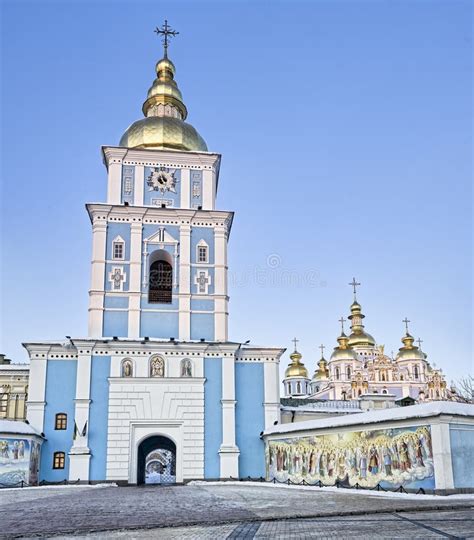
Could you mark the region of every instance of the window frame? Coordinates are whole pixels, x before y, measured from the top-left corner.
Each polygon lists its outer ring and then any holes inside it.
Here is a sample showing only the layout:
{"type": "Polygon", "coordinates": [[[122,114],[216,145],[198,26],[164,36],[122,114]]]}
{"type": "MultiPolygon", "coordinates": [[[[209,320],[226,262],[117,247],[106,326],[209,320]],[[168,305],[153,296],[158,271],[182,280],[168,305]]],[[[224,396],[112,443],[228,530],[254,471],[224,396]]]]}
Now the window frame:
{"type": "Polygon", "coordinates": [[[196,248],[196,263],[199,264],[209,264],[209,245],[202,239],[197,243],[196,248]],[[205,258],[202,260],[200,254],[201,256],[201,249],[203,249],[205,254],[205,258]]]}
{"type": "Polygon", "coordinates": [[[67,430],[67,413],[60,412],[62,413],[56,413],[55,418],[55,425],[54,429],[57,430],[67,430]]]}
{"type": "Polygon", "coordinates": [[[65,452],[61,451],[57,451],[53,453],[53,470],[64,470],[65,468],[65,452]]]}
{"type": "Polygon", "coordinates": [[[113,239],[112,244],[112,260],[122,261],[125,260],[125,240],[120,236],[118,236],[113,239]],[[121,249],[121,256],[116,256],[116,247],[120,247],[121,249]]]}

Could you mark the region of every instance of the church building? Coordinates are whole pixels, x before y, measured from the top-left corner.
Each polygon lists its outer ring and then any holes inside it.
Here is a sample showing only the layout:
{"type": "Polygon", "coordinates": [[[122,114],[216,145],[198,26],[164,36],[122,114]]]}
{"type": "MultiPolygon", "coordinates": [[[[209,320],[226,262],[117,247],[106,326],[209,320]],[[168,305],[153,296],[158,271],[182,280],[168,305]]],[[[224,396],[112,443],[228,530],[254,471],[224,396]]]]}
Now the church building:
{"type": "Polygon", "coordinates": [[[308,371],[302,360],[302,355],[296,349],[290,356],[291,362],[286,370],[283,384],[286,397],[307,398],[314,400],[356,400],[369,396],[390,396],[397,400],[406,400],[413,402],[449,400],[456,398],[454,389],[448,388],[442,371],[431,366],[427,359],[427,355],[421,349],[422,340],[417,340],[418,346],[414,345],[415,339],[409,332],[407,317],[404,321],[406,331],[401,340],[403,345],[394,358],[385,354],[383,345],[377,345],[373,336],[366,331],[363,322],[365,316],[356,297],[356,287],[360,285],[354,278],[351,284],[354,290],[354,297],[348,318],[351,324],[349,336],[345,334],[344,324],[347,320],[341,316],[341,333],[337,339],[337,344],[327,362],[323,352],[325,347],[321,345],[321,357],[316,366],[313,376],[309,376],[308,371]]]}
{"type": "Polygon", "coordinates": [[[264,445],[259,435],[280,419],[279,360],[285,349],[255,347],[228,340],[227,248],[234,213],[216,208],[221,155],[209,150],[199,132],[185,121],[188,113],[175,79],[175,66],[168,56],[168,39],[175,34],[166,24],[156,32],[163,36],[164,56],[156,65],[156,75],[143,104],[143,118],[130,125],[116,146],[102,146],[103,161],[107,172],[107,201],[86,204],[92,227],[92,258],[88,316],[89,336],[24,344],[30,358],[30,382],[27,419],[34,430],[44,435],[40,464],[39,481],[110,481],[133,484],[265,475],[264,445]]]}

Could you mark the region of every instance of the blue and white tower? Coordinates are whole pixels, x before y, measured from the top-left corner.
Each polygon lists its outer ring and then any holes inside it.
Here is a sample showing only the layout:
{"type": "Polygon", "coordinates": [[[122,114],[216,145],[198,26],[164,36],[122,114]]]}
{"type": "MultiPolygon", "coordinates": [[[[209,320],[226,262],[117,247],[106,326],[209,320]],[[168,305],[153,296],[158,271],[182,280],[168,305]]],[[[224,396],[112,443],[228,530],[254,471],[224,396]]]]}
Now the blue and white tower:
{"type": "Polygon", "coordinates": [[[182,482],[193,478],[264,477],[264,447],[259,434],[279,419],[279,360],[283,349],[254,347],[228,341],[227,245],[234,213],[215,209],[221,155],[208,151],[206,144],[194,127],[185,122],[188,112],[174,78],[176,69],[167,56],[168,39],[173,33],[167,24],[157,32],[164,35],[165,55],[156,65],[156,76],[143,105],[144,118],[130,125],[117,146],[104,146],[102,150],[107,173],[107,202],[86,205],[92,224],[92,266],[89,309],[89,337],[57,341],[25,344],[31,360],[28,421],[46,437],[41,456],[40,480],[114,481],[132,484],[146,482],[182,482]]]}

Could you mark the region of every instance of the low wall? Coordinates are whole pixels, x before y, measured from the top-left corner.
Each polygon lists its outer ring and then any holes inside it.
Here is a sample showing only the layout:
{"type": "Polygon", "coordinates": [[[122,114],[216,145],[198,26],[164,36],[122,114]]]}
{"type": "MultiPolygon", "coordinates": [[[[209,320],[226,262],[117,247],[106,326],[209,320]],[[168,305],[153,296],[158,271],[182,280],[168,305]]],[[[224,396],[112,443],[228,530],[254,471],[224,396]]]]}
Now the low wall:
{"type": "Polygon", "coordinates": [[[268,480],[314,483],[329,485],[341,484],[350,487],[357,485],[368,489],[379,485],[384,488],[391,489],[401,486],[408,491],[416,491],[421,488],[427,492],[448,493],[459,491],[474,491],[474,474],[471,469],[474,461],[474,405],[445,402],[435,402],[408,407],[396,408],[274,426],[264,433],[266,457],[266,476],[268,480]]]}

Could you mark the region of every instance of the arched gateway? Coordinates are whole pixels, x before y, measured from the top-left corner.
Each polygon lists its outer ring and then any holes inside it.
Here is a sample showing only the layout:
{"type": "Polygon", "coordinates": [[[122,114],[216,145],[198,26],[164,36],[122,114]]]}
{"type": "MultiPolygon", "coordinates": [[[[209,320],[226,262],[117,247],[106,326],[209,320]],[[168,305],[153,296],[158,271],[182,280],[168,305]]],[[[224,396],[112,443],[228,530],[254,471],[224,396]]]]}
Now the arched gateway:
{"type": "Polygon", "coordinates": [[[171,484],[176,482],[176,444],[170,439],[163,436],[151,436],[142,441],[138,448],[137,475],[137,484],[171,484]]]}

